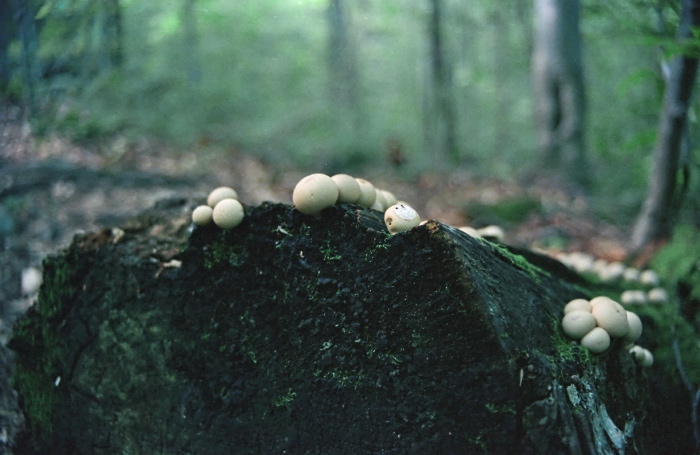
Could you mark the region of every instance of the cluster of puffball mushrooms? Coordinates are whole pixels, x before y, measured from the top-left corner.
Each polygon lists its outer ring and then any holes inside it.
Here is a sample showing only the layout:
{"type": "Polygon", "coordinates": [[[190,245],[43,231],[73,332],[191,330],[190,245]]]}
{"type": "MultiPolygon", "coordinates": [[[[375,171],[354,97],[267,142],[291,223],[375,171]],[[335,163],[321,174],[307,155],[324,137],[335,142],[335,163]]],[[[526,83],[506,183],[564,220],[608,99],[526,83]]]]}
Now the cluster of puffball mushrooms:
{"type": "MultiPolygon", "coordinates": [[[[332,177],[319,173],[306,176],[298,182],[294,189],[292,198],[295,208],[303,214],[314,215],[331,206],[345,203],[354,204],[384,212],[384,221],[390,233],[394,234],[405,231],[419,225],[421,221],[417,212],[406,203],[399,202],[391,192],[376,188],[367,180],[355,178],[346,174],[337,174],[332,177]]],[[[192,221],[200,227],[213,223],[222,229],[230,229],[239,225],[244,217],[243,207],[238,200],[236,191],[226,186],[214,189],[207,198],[207,204],[196,207],[192,214],[192,221]]]]}
{"type": "Polygon", "coordinates": [[[562,327],[565,334],[572,339],[578,340],[580,344],[596,354],[606,351],[611,344],[611,338],[619,338],[624,342],[626,348],[638,363],[644,367],[650,367],[653,363],[653,356],[650,351],[634,344],[641,335],[642,331],[642,321],[635,313],[625,310],[621,304],[605,296],[594,297],[590,301],[579,298],[568,302],[564,308],[564,316],[562,320],[562,327]]]}

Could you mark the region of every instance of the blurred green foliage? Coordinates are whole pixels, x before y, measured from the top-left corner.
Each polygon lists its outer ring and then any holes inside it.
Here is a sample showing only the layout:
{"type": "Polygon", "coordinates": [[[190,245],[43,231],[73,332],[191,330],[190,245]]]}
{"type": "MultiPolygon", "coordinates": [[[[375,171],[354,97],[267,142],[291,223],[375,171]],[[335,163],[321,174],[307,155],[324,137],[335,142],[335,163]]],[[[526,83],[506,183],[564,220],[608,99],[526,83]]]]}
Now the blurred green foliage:
{"type": "MultiPolygon", "coordinates": [[[[88,0],[48,0],[34,2],[40,27],[40,59],[52,77],[44,79],[44,98],[58,101],[43,130],[57,129],[87,141],[103,134],[156,135],[187,147],[206,141],[240,148],[277,164],[308,168],[376,165],[386,161],[387,141],[397,141],[413,172],[445,164],[445,158],[428,148],[424,133],[426,88],[429,84],[428,0],[347,0],[343,2],[357,79],[356,101],[343,107],[333,95],[346,81],[333,80],[329,64],[329,0],[130,0],[95,2],[88,0]],[[110,5],[120,4],[119,28],[110,5]]],[[[599,210],[628,220],[636,213],[646,188],[663,89],[659,64],[664,46],[670,47],[678,18],[673,8],[659,9],[656,1],[640,0],[611,4],[604,0],[583,0],[582,28],[584,38],[588,106],[587,137],[599,210]]],[[[530,78],[530,54],[532,47],[531,2],[508,0],[502,2],[445,0],[444,39],[452,75],[452,92],[456,105],[461,159],[478,173],[507,179],[536,167],[537,157],[530,78]]]]}

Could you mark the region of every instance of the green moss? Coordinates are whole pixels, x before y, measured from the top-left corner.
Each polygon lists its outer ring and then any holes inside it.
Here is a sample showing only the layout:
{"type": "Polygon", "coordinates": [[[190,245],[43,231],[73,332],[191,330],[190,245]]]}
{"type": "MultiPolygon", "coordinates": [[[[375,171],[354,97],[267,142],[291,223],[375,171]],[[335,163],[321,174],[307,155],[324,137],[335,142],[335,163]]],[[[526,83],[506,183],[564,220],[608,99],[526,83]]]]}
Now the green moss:
{"type": "Polygon", "coordinates": [[[539,282],[542,276],[549,276],[551,275],[547,272],[529,262],[527,259],[520,255],[512,253],[506,248],[496,243],[490,242],[486,240],[479,239],[481,242],[490,247],[500,256],[505,259],[513,265],[528,274],[534,281],[539,282]]]}
{"type": "Polygon", "coordinates": [[[60,322],[63,318],[67,303],[72,300],[77,290],[73,283],[78,274],[72,267],[68,255],[49,258],[44,262],[44,280],[36,309],[32,309],[14,328],[14,335],[10,346],[19,353],[13,379],[13,385],[22,397],[23,408],[32,436],[33,443],[39,448],[47,444],[52,434],[52,417],[61,400],[60,378],[66,374],[65,347],[60,331],[60,322]]]}

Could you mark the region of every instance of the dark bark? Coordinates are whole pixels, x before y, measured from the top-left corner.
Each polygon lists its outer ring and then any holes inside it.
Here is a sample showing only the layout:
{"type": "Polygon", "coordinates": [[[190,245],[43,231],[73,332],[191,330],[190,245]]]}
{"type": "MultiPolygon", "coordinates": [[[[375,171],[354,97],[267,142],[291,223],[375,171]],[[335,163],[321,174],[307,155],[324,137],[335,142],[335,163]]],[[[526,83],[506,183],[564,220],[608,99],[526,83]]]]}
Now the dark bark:
{"type": "Polygon", "coordinates": [[[9,47],[12,37],[11,30],[13,27],[13,13],[10,1],[4,0],[0,2],[0,94],[4,94],[8,87],[10,81],[11,75],[9,52],[9,47]]]}
{"type": "Polygon", "coordinates": [[[459,454],[476,453],[644,453],[645,376],[618,342],[604,355],[595,358],[564,338],[558,326],[563,302],[586,293],[555,275],[562,264],[539,256],[540,269],[507,248],[473,238],[436,220],[397,236],[388,236],[379,212],[344,205],[326,210],[317,217],[304,216],[288,206],[273,203],[247,209],[244,223],[234,229],[196,228],[190,237],[186,221],[193,205],[166,204],[122,226],[124,235],[110,229],[77,237],[69,249],[45,261],[45,277],[38,304],[16,328],[11,347],[17,351],[16,383],[29,424],[17,452],[31,455],[50,447],[53,454],[160,453],[322,453],[326,454],[429,453],[459,454]]]}
{"type": "Polygon", "coordinates": [[[576,185],[587,186],[590,178],[585,145],[585,89],[581,37],[579,29],[580,2],[576,0],[535,0],[534,43],[532,66],[535,100],[535,116],[543,165],[551,169],[562,169],[576,185]]]}
{"type": "Polygon", "coordinates": [[[362,128],[362,122],[358,104],[359,80],[356,51],[350,28],[349,14],[344,0],[329,0],[327,16],[329,30],[328,53],[328,62],[330,78],[329,89],[330,98],[339,109],[338,114],[343,117],[348,116],[355,132],[362,128]]]}
{"type": "MultiPolygon", "coordinates": [[[[682,201],[683,186],[679,184],[679,171],[683,172],[682,184],[687,184],[689,178],[688,169],[681,166],[681,154],[686,136],[688,110],[691,102],[698,69],[698,56],[694,55],[680,55],[674,58],[670,67],[658,129],[657,138],[647,194],[643,206],[632,230],[631,249],[634,253],[638,253],[660,241],[668,238],[677,219],[682,201]]],[[[693,37],[693,31],[700,27],[700,0],[682,0],[681,19],[678,32],[679,41],[698,40],[697,36],[693,37]]]]}
{"type": "Polygon", "coordinates": [[[195,85],[201,81],[201,66],[199,54],[199,35],[197,23],[196,0],[183,0],[182,16],[184,36],[184,43],[183,48],[185,51],[185,61],[187,73],[187,80],[190,84],[195,85]]]}
{"type": "Polygon", "coordinates": [[[34,19],[34,14],[27,0],[10,0],[13,5],[17,27],[19,37],[22,43],[22,60],[23,83],[25,91],[25,107],[28,108],[30,113],[34,110],[36,103],[36,91],[38,79],[38,39],[36,25],[34,19]]]}
{"type": "Polygon", "coordinates": [[[452,71],[443,37],[443,5],[442,0],[430,0],[429,31],[432,87],[431,88],[434,108],[425,114],[433,118],[427,123],[433,127],[430,136],[435,137],[433,146],[440,152],[447,155],[452,161],[457,162],[460,158],[460,153],[456,139],[456,113],[452,93],[452,71]]]}

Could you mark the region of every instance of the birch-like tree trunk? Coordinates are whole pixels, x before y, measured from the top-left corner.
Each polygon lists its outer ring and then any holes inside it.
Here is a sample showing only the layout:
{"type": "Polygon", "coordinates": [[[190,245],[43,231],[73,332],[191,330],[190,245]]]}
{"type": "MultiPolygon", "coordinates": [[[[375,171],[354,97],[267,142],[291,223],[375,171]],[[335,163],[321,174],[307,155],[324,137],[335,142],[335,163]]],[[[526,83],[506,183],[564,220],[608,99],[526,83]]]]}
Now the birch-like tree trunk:
{"type": "Polygon", "coordinates": [[[585,125],[585,89],[581,37],[579,29],[580,13],[580,0],[534,0],[534,43],[532,63],[532,69],[535,99],[535,114],[543,165],[551,169],[563,170],[572,181],[580,185],[587,185],[589,177],[584,137],[585,125]]]}
{"type": "MultiPolygon", "coordinates": [[[[680,208],[682,192],[680,192],[678,175],[681,168],[680,158],[687,127],[687,118],[697,74],[698,66],[697,54],[679,55],[671,62],[658,129],[657,139],[647,195],[632,231],[631,242],[631,251],[638,253],[658,241],[669,237],[680,208]]],[[[700,25],[700,0],[681,0],[681,21],[679,25],[678,37],[681,44],[690,40],[699,40],[693,33],[700,25]]]]}

